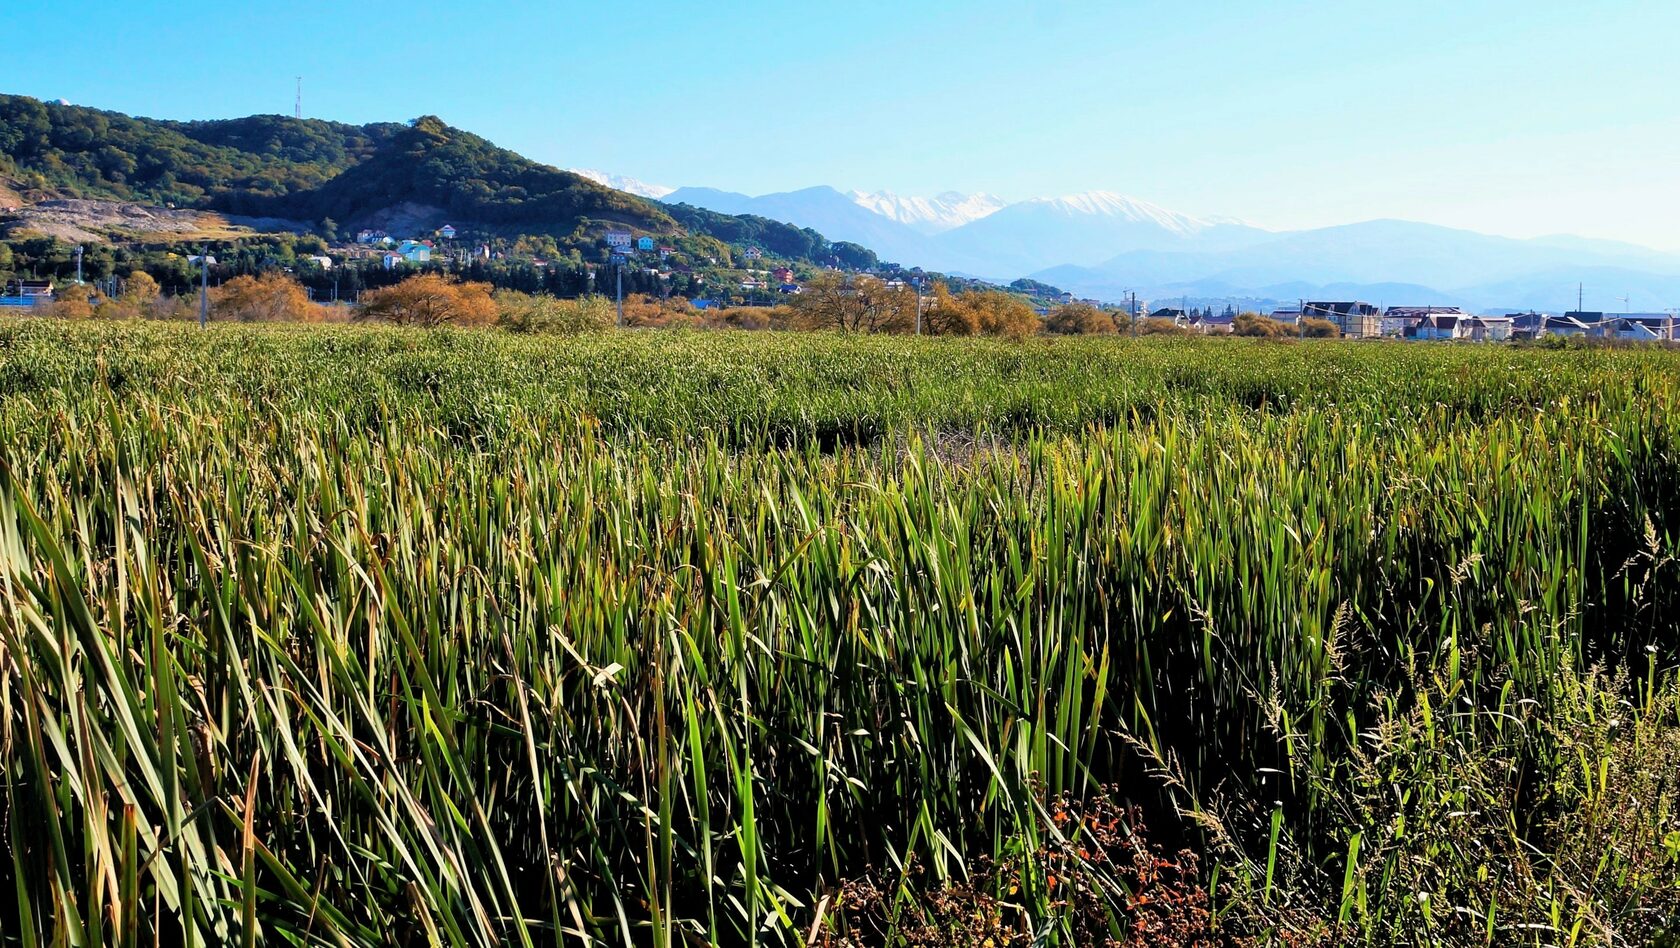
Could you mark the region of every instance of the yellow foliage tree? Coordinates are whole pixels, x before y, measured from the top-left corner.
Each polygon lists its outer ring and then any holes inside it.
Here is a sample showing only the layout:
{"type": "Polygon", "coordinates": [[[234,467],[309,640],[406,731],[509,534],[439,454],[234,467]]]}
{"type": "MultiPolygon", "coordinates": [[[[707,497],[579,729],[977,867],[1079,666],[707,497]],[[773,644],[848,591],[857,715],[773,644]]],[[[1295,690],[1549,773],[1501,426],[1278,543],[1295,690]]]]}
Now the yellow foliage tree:
{"type": "Polygon", "coordinates": [[[1082,303],[1068,303],[1054,308],[1046,322],[1046,327],[1050,332],[1069,335],[1080,334],[1114,334],[1118,329],[1112,316],[1093,306],[1082,303]]]}
{"type": "Polygon", "coordinates": [[[395,285],[364,293],[356,314],[357,319],[382,321],[400,325],[434,327],[446,325],[473,326],[493,325],[497,322],[498,308],[487,283],[454,283],[437,274],[421,274],[409,278],[395,285]]]}
{"type": "Polygon", "coordinates": [[[303,287],[283,273],[270,272],[257,276],[239,276],[212,290],[210,295],[212,319],[246,322],[310,321],[316,314],[303,287]]]}

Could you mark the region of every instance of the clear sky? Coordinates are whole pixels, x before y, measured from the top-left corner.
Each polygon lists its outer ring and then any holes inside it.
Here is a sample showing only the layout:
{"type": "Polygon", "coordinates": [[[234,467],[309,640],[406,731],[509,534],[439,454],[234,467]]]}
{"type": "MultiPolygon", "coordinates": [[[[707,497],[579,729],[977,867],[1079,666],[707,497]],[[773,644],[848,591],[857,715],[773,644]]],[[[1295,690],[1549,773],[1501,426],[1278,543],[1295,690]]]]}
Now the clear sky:
{"type": "Polygon", "coordinates": [[[525,2],[287,4],[7,1],[0,33],[25,40],[5,43],[0,90],[160,117],[211,118],[292,110],[295,76],[303,75],[306,115],[355,122],[407,119],[429,113],[553,165],[593,167],[670,185],[695,184],[756,193],[820,184],[906,193],[988,191],[1013,199],[1108,188],[1190,213],[1231,215],[1280,229],[1394,216],[1517,236],[1571,233],[1680,249],[1680,4],[1672,0],[1457,0],[1023,3],[998,1],[805,3],[525,2]]]}

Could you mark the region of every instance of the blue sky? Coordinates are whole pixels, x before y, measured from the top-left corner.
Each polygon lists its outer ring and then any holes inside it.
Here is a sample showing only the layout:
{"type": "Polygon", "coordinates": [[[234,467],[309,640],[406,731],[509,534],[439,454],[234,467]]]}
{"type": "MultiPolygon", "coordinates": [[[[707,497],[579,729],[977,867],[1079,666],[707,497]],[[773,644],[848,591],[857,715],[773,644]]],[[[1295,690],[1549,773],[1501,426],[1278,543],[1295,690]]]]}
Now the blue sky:
{"type": "Polygon", "coordinates": [[[347,121],[400,120],[429,112],[544,162],[604,169],[670,185],[697,184],[755,193],[819,184],[915,193],[986,190],[1012,199],[1108,188],[1191,213],[1232,215],[1281,229],[1393,216],[1522,237],[1568,232],[1680,250],[1680,61],[1680,4],[1671,0],[1322,2],[861,2],[829,6],[785,3],[537,2],[286,5],[9,1],[3,32],[32,40],[8,44],[1,90],[161,117],[210,118],[291,110],[295,75],[303,75],[305,114],[347,121]]]}

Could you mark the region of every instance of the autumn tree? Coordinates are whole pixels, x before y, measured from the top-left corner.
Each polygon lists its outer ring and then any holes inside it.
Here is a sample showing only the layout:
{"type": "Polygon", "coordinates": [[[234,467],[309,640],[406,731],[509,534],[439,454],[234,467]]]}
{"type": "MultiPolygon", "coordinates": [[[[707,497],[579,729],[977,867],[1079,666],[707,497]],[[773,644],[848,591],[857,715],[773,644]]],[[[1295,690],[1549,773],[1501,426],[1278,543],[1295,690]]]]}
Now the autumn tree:
{"type": "Polygon", "coordinates": [[[930,302],[926,305],[923,320],[926,331],[934,335],[972,336],[980,332],[979,315],[975,308],[966,304],[952,294],[942,280],[933,285],[930,302]]]}
{"type": "Polygon", "coordinates": [[[311,304],[303,287],[283,273],[270,272],[257,276],[239,276],[212,290],[210,296],[212,319],[246,322],[309,321],[313,315],[311,304]]]}
{"type": "Polygon", "coordinates": [[[143,270],[133,270],[124,282],[122,298],[137,307],[148,307],[160,296],[160,287],[157,281],[143,270]]]}
{"type": "Polygon", "coordinates": [[[806,282],[804,292],[793,297],[789,305],[793,312],[795,324],[805,328],[834,329],[849,332],[907,332],[913,330],[918,300],[916,291],[906,286],[890,286],[873,276],[844,274],[834,271],[823,271],[806,282]]]}
{"type": "Polygon", "coordinates": [[[1017,340],[1026,338],[1037,333],[1042,327],[1040,319],[1029,303],[1020,296],[996,290],[990,290],[977,293],[964,294],[962,300],[975,309],[980,332],[989,335],[1003,336],[1017,340]]]}
{"type": "Polygon", "coordinates": [[[1086,303],[1067,303],[1052,309],[1045,326],[1050,332],[1069,335],[1113,334],[1118,330],[1111,315],[1086,303]]]}
{"type": "Polygon", "coordinates": [[[455,283],[438,274],[422,274],[410,277],[395,285],[365,293],[355,315],[358,320],[376,320],[401,325],[432,327],[447,325],[472,326],[493,325],[497,320],[498,308],[487,283],[455,283]]]}

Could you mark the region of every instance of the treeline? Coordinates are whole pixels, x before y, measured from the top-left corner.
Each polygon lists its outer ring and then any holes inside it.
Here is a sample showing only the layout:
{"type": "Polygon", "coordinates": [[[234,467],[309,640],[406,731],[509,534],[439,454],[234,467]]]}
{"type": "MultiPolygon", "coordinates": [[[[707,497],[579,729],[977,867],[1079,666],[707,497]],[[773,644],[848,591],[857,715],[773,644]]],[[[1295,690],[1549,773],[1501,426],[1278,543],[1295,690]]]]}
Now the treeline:
{"type": "MultiPolygon", "coordinates": [[[[812,279],[804,291],[774,306],[697,306],[685,297],[630,289],[620,305],[588,283],[563,287],[574,292],[563,296],[544,287],[527,291],[473,279],[471,269],[461,272],[348,272],[337,276],[340,295],[329,297],[295,274],[275,269],[214,282],[208,295],[211,320],[241,322],[306,322],[368,320],[414,326],[497,326],[517,332],[573,332],[619,324],[632,329],[666,327],[801,330],[954,336],[995,336],[1020,340],[1039,334],[1070,335],[1186,333],[1169,320],[1144,320],[1134,327],[1123,313],[1075,303],[1058,306],[1043,317],[1023,296],[991,288],[954,293],[941,281],[926,294],[911,286],[870,275],[827,271],[812,279]],[[344,292],[354,274],[370,277],[377,282],[357,283],[355,293],[344,292]]],[[[200,312],[191,284],[168,290],[145,270],[136,269],[122,277],[61,288],[54,301],[37,312],[64,319],[193,319],[200,312]]]]}

